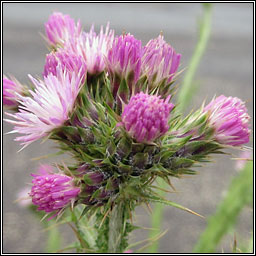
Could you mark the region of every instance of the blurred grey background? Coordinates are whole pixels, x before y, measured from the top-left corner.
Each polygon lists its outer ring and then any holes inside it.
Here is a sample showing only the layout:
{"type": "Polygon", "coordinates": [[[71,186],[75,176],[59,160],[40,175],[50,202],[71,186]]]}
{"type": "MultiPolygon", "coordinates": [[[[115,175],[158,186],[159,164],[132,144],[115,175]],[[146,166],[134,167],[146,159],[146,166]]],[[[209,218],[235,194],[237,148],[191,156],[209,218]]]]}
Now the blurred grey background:
{"type": "MultiPolygon", "coordinates": [[[[36,76],[41,76],[44,64],[45,55],[48,51],[45,43],[39,33],[44,33],[44,25],[52,11],[59,11],[81,20],[84,29],[88,30],[93,22],[97,31],[109,21],[112,28],[119,34],[124,30],[131,33],[145,44],[149,40],[158,36],[160,31],[163,31],[165,39],[182,55],[181,68],[187,67],[197,40],[197,22],[202,13],[202,6],[198,3],[78,3],[71,4],[64,3],[3,3],[3,70],[6,75],[11,74],[23,83],[28,83],[27,73],[36,76]]],[[[198,108],[206,97],[208,101],[215,95],[237,96],[245,101],[250,115],[252,116],[253,102],[253,3],[220,3],[213,6],[212,32],[209,44],[196,75],[195,80],[200,86],[188,110],[198,108]]],[[[31,181],[30,173],[36,170],[38,162],[29,159],[56,151],[52,142],[48,141],[42,144],[38,142],[34,143],[19,153],[20,145],[14,141],[15,135],[3,135],[3,252],[8,253],[35,253],[44,252],[46,233],[42,232],[42,227],[38,220],[26,208],[22,208],[17,204],[13,203],[19,191],[31,181]]],[[[189,208],[207,217],[215,212],[217,204],[225,194],[228,185],[237,172],[234,167],[236,162],[229,157],[239,156],[239,151],[230,151],[233,156],[213,156],[213,162],[199,169],[199,175],[180,180],[174,179],[173,182],[179,193],[167,195],[169,199],[189,208]]],[[[205,220],[172,207],[165,207],[164,220],[162,230],[169,229],[168,233],[160,240],[160,253],[190,253],[200,234],[206,226],[205,220]]],[[[251,209],[245,209],[239,219],[237,227],[237,238],[239,244],[249,238],[253,223],[253,214],[251,209]]],[[[136,224],[146,228],[150,227],[150,215],[142,208],[137,208],[136,224]]],[[[226,252],[232,252],[233,232],[229,233],[223,240],[218,250],[226,252]]],[[[138,241],[146,238],[148,229],[134,231],[131,241],[138,241]]],[[[75,238],[69,227],[62,227],[65,243],[71,243],[75,238]]],[[[3,127],[3,133],[11,131],[12,126],[4,122],[3,127]]],[[[41,159],[40,163],[54,162],[57,158],[41,159]]],[[[182,83],[183,73],[178,82],[182,83]]],[[[248,146],[252,146],[252,140],[248,146]]]]}

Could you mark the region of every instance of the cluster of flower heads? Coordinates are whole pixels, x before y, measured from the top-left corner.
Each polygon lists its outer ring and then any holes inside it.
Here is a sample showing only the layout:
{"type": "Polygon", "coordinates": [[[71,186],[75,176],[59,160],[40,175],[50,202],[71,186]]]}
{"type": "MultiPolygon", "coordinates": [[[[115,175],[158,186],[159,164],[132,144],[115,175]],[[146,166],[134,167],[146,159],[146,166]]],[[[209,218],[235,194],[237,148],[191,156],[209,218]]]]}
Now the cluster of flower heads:
{"type": "MultiPolygon", "coordinates": [[[[166,153],[159,161],[161,140],[165,135],[173,137],[180,130],[180,126],[171,125],[170,121],[175,104],[169,102],[171,98],[169,87],[174,82],[180,62],[181,55],[177,53],[164,39],[162,35],[149,41],[145,46],[131,34],[116,36],[107,24],[105,32],[102,26],[98,35],[94,30],[94,26],[87,32],[82,31],[80,22],[75,23],[73,19],[60,13],[53,13],[45,25],[46,38],[53,51],[47,55],[41,81],[29,76],[34,87],[29,90],[15,80],[4,77],[3,82],[3,103],[17,112],[5,113],[14,119],[6,121],[15,125],[12,133],[22,134],[15,139],[25,146],[48,135],[56,129],[60,129],[65,126],[65,130],[58,133],[59,138],[66,140],[69,146],[73,143],[77,143],[88,154],[95,151],[86,151],[85,140],[94,143],[96,137],[90,129],[92,124],[101,125],[97,121],[98,114],[91,116],[85,115],[81,117],[83,106],[93,104],[95,97],[88,92],[78,99],[79,95],[95,77],[100,78],[103,73],[105,79],[97,81],[94,85],[105,83],[103,87],[107,87],[107,79],[112,101],[109,105],[116,113],[116,124],[114,129],[125,133],[133,145],[144,144],[143,153],[131,148],[127,149],[127,142],[120,144],[120,136],[114,146],[109,147],[105,150],[112,158],[111,168],[116,169],[119,176],[122,168],[135,175],[141,175],[145,169],[151,170],[155,163],[178,168],[184,168],[184,164],[175,165],[173,158],[175,154],[181,158],[190,147],[179,149],[172,157],[165,160],[166,153]],[[146,145],[158,145],[158,149],[151,151],[145,151],[146,145]],[[74,116],[79,127],[75,127],[71,120],[74,116]],[[83,138],[83,134],[92,133],[87,140],[83,138]],[[121,104],[121,108],[114,108],[117,104],[121,104]],[[81,120],[87,120],[86,124],[81,120]],[[116,146],[116,150],[110,149],[116,146]]],[[[107,197],[115,193],[123,179],[115,176],[112,172],[108,173],[108,166],[100,164],[96,169],[86,170],[82,173],[77,171],[72,177],[66,173],[55,174],[51,171],[37,174],[33,174],[33,186],[30,194],[33,203],[46,212],[58,212],[68,205],[78,201],[88,204],[96,203],[100,206],[107,197]],[[112,189],[105,188],[109,185],[108,179],[112,177],[112,189]],[[74,182],[75,178],[83,177],[83,181],[74,182]]],[[[237,98],[227,97],[222,95],[212,100],[206,107],[201,109],[200,116],[205,116],[206,121],[203,125],[211,128],[211,140],[224,145],[239,146],[249,142],[249,117],[244,102],[237,98]]],[[[198,139],[205,139],[204,134],[201,130],[198,139]]],[[[96,104],[92,109],[97,112],[96,104]]],[[[79,163],[78,170],[84,165],[79,163]]],[[[197,138],[192,136],[191,141],[197,138]]],[[[179,134],[180,138],[185,135],[179,134]]]]}

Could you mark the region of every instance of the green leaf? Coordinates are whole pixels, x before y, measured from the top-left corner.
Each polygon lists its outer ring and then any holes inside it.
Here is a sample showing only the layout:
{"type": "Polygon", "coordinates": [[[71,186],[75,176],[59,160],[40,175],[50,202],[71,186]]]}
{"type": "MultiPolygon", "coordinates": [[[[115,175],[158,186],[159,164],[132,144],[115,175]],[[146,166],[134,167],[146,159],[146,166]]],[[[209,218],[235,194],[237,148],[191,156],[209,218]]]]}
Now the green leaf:
{"type": "Polygon", "coordinates": [[[132,165],[142,169],[144,169],[146,166],[147,165],[149,156],[148,153],[138,153],[133,157],[132,164],[132,165]]]}
{"type": "Polygon", "coordinates": [[[126,165],[120,162],[118,166],[119,171],[123,173],[124,174],[130,174],[132,171],[132,166],[128,165],[126,165]]]}
{"type": "Polygon", "coordinates": [[[160,153],[161,156],[160,161],[163,162],[165,161],[172,156],[176,151],[173,151],[170,150],[161,152],[160,153]]]}
{"type": "Polygon", "coordinates": [[[162,198],[155,196],[149,195],[148,198],[150,201],[155,202],[161,203],[164,204],[175,207],[175,208],[182,209],[180,210],[186,211],[200,217],[204,218],[203,216],[191,210],[190,209],[180,205],[179,204],[162,198]]]}
{"type": "Polygon", "coordinates": [[[132,145],[132,141],[128,137],[124,136],[119,142],[116,149],[116,153],[122,158],[124,158],[129,155],[129,154],[131,151],[132,145]]]}
{"type": "Polygon", "coordinates": [[[86,213],[88,213],[91,208],[91,206],[85,206],[79,218],[79,221],[84,215],[85,217],[86,213]]]}
{"type": "Polygon", "coordinates": [[[205,230],[201,236],[193,251],[195,253],[214,253],[218,244],[221,240],[224,235],[235,225],[237,218],[242,209],[247,205],[252,202],[253,198],[253,163],[249,162],[246,166],[232,181],[225,197],[220,203],[217,208],[216,212],[213,216],[209,218],[208,224],[205,230]]]}
{"type": "Polygon", "coordinates": [[[119,95],[121,99],[125,102],[126,102],[129,97],[129,89],[128,85],[126,81],[126,79],[122,79],[118,90],[117,95],[119,95]]]}

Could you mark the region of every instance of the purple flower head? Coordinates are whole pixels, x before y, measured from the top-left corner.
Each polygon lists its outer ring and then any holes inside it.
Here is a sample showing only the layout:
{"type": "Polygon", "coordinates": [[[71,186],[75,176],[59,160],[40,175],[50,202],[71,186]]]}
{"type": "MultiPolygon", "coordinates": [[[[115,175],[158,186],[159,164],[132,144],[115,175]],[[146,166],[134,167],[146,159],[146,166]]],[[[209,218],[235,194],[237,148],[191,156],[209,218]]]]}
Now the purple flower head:
{"type": "Polygon", "coordinates": [[[81,25],[79,20],[76,25],[74,21],[69,15],[65,15],[59,12],[54,12],[49,18],[47,22],[45,24],[45,30],[46,34],[49,44],[53,46],[57,46],[57,44],[59,44],[63,46],[70,38],[78,37],[80,35],[81,31],[81,25]]]}
{"type": "Polygon", "coordinates": [[[168,131],[169,127],[168,122],[169,115],[174,106],[173,104],[169,103],[170,96],[167,97],[166,100],[160,98],[160,96],[150,95],[141,92],[133,96],[132,96],[128,104],[126,105],[122,114],[122,123],[125,128],[130,135],[135,138],[137,142],[151,142],[168,131]]]}
{"type": "Polygon", "coordinates": [[[109,29],[109,24],[107,24],[104,34],[103,27],[101,27],[100,33],[97,35],[94,30],[93,24],[89,33],[82,33],[79,37],[72,40],[67,44],[66,49],[84,58],[87,68],[88,73],[93,74],[97,74],[102,72],[105,68],[105,57],[106,57],[114,39],[114,31],[109,29]]]}
{"type": "Polygon", "coordinates": [[[169,83],[171,82],[178,68],[180,62],[181,54],[177,54],[173,48],[169,44],[165,42],[162,35],[159,35],[159,37],[155,39],[150,40],[147,44],[143,49],[142,66],[142,73],[147,75],[149,83],[157,84],[166,79],[166,82],[169,83]]]}
{"type": "Polygon", "coordinates": [[[46,173],[42,175],[40,174],[30,174],[34,177],[32,181],[33,185],[29,194],[32,198],[32,203],[37,206],[38,206],[38,210],[42,210],[48,213],[56,211],[59,211],[67,206],[71,203],[75,201],[80,192],[80,188],[74,186],[73,178],[62,174],[48,174],[46,173]]]}
{"type": "Polygon", "coordinates": [[[19,112],[14,114],[6,113],[8,115],[16,119],[15,121],[7,119],[6,121],[15,125],[14,130],[10,133],[19,133],[24,135],[16,138],[16,141],[21,141],[24,147],[36,140],[45,136],[54,129],[62,125],[68,118],[73,109],[75,101],[81,87],[81,81],[79,76],[75,73],[72,74],[71,79],[65,70],[63,73],[61,66],[57,66],[57,76],[50,74],[46,77],[44,77],[44,81],[37,80],[30,76],[29,76],[35,87],[35,91],[30,91],[32,97],[19,96],[19,104],[20,102],[19,112]]]}
{"type": "Polygon", "coordinates": [[[131,84],[136,84],[139,78],[141,69],[141,64],[142,50],[141,41],[136,39],[133,35],[128,34],[126,35],[122,35],[116,38],[115,39],[111,48],[108,53],[107,62],[107,69],[112,80],[117,76],[119,77],[119,82],[123,78],[127,79],[129,85],[131,88],[131,84]]]}
{"type": "Polygon", "coordinates": [[[248,114],[244,103],[239,98],[227,97],[222,95],[212,100],[203,110],[209,112],[209,125],[213,127],[215,131],[215,138],[219,143],[228,145],[237,146],[250,142],[249,141],[250,132],[249,127],[249,122],[250,118],[248,114]]]}
{"type": "Polygon", "coordinates": [[[4,76],[3,81],[3,105],[9,107],[16,107],[19,105],[18,102],[18,98],[19,98],[18,94],[22,95],[24,92],[24,86],[19,83],[16,79],[12,78],[12,80],[11,80],[4,76]]]}
{"type": "Polygon", "coordinates": [[[49,53],[51,54],[47,54],[46,58],[46,62],[44,68],[43,76],[48,76],[48,74],[53,74],[55,77],[57,74],[57,66],[60,65],[62,69],[62,71],[66,70],[71,79],[72,78],[72,74],[75,73],[76,75],[80,74],[80,79],[81,79],[83,83],[86,77],[86,65],[84,59],[80,56],[78,56],[70,52],[65,51],[62,49],[58,50],[60,51],[49,53]]]}

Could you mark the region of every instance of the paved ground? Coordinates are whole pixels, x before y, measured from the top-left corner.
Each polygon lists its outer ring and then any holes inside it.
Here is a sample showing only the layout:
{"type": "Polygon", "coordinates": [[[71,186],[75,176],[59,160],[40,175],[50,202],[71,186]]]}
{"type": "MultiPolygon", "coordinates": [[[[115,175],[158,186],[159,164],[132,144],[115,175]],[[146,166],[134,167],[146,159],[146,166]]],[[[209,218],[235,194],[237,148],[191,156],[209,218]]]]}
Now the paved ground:
{"type": "MultiPolygon", "coordinates": [[[[69,14],[76,19],[80,18],[85,29],[88,29],[91,23],[95,23],[96,28],[110,20],[111,27],[119,34],[124,30],[133,34],[145,43],[150,39],[157,36],[162,29],[165,39],[173,45],[177,51],[182,54],[182,68],[187,66],[196,42],[196,24],[197,18],[201,13],[201,5],[196,3],[178,4],[137,4],[98,4],[29,4],[5,3],[3,11],[3,69],[5,74],[12,74],[25,84],[28,80],[27,74],[40,75],[44,64],[44,57],[47,52],[44,42],[38,33],[43,31],[43,25],[52,11],[61,11],[69,14]]],[[[234,4],[215,4],[213,16],[213,26],[212,37],[195,79],[200,85],[200,89],[194,98],[190,108],[198,108],[205,97],[209,99],[214,95],[226,94],[239,97],[246,101],[249,112],[252,117],[253,99],[253,36],[252,31],[253,13],[252,4],[234,4]]],[[[36,253],[43,252],[45,236],[37,219],[26,210],[13,203],[19,190],[27,183],[31,182],[30,173],[36,169],[37,162],[28,160],[54,151],[53,144],[49,142],[42,144],[36,142],[18,154],[19,144],[13,141],[15,135],[3,135],[3,189],[4,193],[3,198],[3,249],[5,253],[36,253]]],[[[234,168],[234,162],[227,156],[214,158],[215,162],[201,168],[198,176],[186,179],[172,181],[180,193],[168,195],[170,199],[196,211],[205,216],[211,215],[215,210],[217,204],[224,194],[231,178],[238,173],[234,168]]],[[[189,253],[207,223],[200,218],[170,207],[165,208],[163,229],[169,228],[169,232],[161,239],[160,252],[165,253],[189,253]]],[[[242,240],[248,238],[252,229],[253,217],[251,210],[246,208],[239,219],[237,237],[242,240]]],[[[138,224],[145,227],[150,227],[149,216],[144,209],[138,209],[137,214],[138,224]]],[[[225,252],[231,252],[232,233],[224,239],[219,249],[223,248],[225,252]]],[[[147,230],[136,231],[133,241],[146,238],[147,230]]],[[[68,229],[64,228],[68,242],[74,239],[72,232],[68,229]]],[[[11,125],[4,123],[3,128],[4,134],[12,129],[11,125]]],[[[49,160],[40,160],[43,164],[49,160]]],[[[240,152],[231,152],[237,155],[240,152]]]]}

